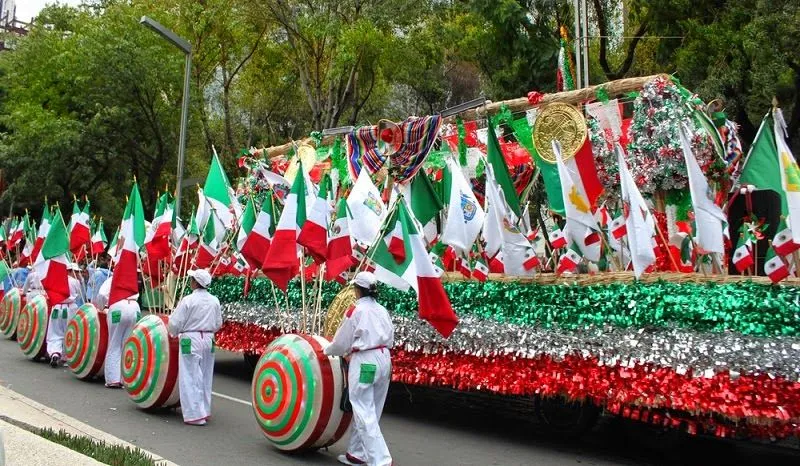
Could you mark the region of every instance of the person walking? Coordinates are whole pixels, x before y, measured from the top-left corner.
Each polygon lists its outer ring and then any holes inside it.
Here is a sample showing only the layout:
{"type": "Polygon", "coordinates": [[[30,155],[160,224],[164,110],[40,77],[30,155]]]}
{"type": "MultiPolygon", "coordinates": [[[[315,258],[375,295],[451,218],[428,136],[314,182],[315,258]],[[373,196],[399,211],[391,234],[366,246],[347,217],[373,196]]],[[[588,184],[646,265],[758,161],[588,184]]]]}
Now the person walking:
{"type": "Polygon", "coordinates": [[[179,384],[181,408],[184,422],[189,425],[203,426],[211,416],[211,398],[214,363],[214,335],[222,325],[222,315],[219,300],[207,291],[212,279],[211,275],[206,269],[190,270],[192,293],[182,298],[169,318],[168,328],[170,335],[178,336],[180,345],[179,368],[179,384]]]}
{"type": "Polygon", "coordinates": [[[341,325],[337,331],[331,344],[325,348],[324,353],[331,356],[349,357],[348,392],[353,411],[353,425],[346,453],[337,458],[340,463],[349,465],[387,466],[392,464],[392,459],[379,425],[390,382],[391,372],[391,361],[390,350],[394,342],[394,328],[389,314],[385,307],[377,302],[377,280],[374,273],[363,271],[357,274],[353,282],[357,298],[355,305],[348,310],[341,325]]]}
{"type": "MultiPolygon", "coordinates": [[[[122,379],[121,366],[122,352],[125,341],[132,331],[140,314],[140,307],[138,301],[138,293],[116,302],[108,309],[107,317],[108,329],[108,347],[105,358],[104,365],[105,387],[112,389],[122,388],[121,377],[122,379]]],[[[104,304],[108,302],[108,295],[100,291],[94,299],[103,299],[104,304]]],[[[110,279],[108,289],[110,293],[110,279]]]]}

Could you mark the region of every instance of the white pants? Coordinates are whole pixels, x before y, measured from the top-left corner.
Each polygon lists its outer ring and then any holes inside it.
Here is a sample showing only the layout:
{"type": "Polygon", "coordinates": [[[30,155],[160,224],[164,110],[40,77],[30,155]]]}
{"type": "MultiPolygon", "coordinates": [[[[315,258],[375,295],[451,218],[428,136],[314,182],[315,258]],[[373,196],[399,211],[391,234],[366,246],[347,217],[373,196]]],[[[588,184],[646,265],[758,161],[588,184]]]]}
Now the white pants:
{"type": "Polygon", "coordinates": [[[118,384],[121,380],[121,368],[122,348],[126,339],[134,328],[139,312],[139,304],[134,300],[121,300],[114,304],[108,311],[107,319],[108,327],[108,346],[104,363],[105,384],[118,384]]]}
{"type": "Polygon", "coordinates": [[[214,365],[213,342],[213,333],[203,332],[188,332],[179,334],[179,342],[187,339],[192,342],[190,352],[185,355],[182,349],[179,359],[179,382],[181,411],[185,422],[193,422],[208,419],[211,414],[212,384],[214,365]]]}
{"type": "Polygon", "coordinates": [[[63,305],[54,305],[50,312],[46,338],[47,352],[50,357],[57,354],[63,358],[64,352],[64,339],[67,326],[69,320],[75,313],[77,309],[73,306],[63,305]]]}
{"type": "Polygon", "coordinates": [[[347,452],[352,456],[366,462],[370,466],[387,466],[392,464],[392,459],[380,429],[379,424],[390,382],[391,372],[391,361],[388,349],[377,349],[353,354],[349,363],[348,380],[349,395],[353,410],[353,418],[351,434],[348,445],[347,452]],[[360,383],[361,363],[377,365],[373,384],[360,383]]]}

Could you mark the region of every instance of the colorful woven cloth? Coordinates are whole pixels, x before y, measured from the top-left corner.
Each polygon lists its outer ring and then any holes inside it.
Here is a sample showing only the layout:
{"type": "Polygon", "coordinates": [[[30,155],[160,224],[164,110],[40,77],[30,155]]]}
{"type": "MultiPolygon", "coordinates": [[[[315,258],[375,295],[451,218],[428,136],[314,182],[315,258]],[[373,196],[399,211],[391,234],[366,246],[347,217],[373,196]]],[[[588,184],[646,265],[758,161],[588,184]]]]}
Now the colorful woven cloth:
{"type": "MultiPolygon", "coordinates": [[[[437,138],[442,120],[438,115],[417,118],[412,117],[403,122],[400,126],[402,133],[402,142],[399,148],[391,157],[391,166],[397,183],[412,178],[421,167],[437,138]]],[[[377,126],[358,128],[347,136],[348,166],[351,178],[355,180],[363,167],[367,168],[372,175],[381,169],[386,160],[386,156],[379,147],[378,142],[379,135],[377,126]]]]}

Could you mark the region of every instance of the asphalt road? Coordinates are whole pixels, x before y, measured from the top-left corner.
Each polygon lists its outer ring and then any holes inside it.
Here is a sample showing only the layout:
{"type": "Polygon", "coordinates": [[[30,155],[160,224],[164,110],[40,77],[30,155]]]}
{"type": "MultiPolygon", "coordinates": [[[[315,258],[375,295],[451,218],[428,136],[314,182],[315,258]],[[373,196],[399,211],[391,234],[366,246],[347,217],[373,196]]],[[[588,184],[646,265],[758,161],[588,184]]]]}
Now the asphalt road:
{"type": "MultiPolygon", "coordinates": [[[[393,384],[381,426],[397,465],[488,465],[723,464],[800,464],[800,450],[758,444],[692,437],[674,432],[659,432],[637,423],[604,418],[594,430],[578,440],[557,439],[542,432],[540,427],[477,401],[466,401],[457,394],[432,393],[393,384]]],[[[122,391],[105,389],[100,382],[80,382],[65,368],[51,369],[47,364],[30,362],[23,357],[15,342],[2,340],[0,344],[0,383],[26,396],[182,465],[264,465],[337,464],[335,458],[344,448],[343,440],[326,451],[296,456],[284,454],[270,447],[259,431],[249,404],[251,371],[239,355],[221,352],[217,356],[213,420],[205,427],[191,427],[183,425],[179,412],[169,411],[154,414],[139,411],[122,391]]]]}

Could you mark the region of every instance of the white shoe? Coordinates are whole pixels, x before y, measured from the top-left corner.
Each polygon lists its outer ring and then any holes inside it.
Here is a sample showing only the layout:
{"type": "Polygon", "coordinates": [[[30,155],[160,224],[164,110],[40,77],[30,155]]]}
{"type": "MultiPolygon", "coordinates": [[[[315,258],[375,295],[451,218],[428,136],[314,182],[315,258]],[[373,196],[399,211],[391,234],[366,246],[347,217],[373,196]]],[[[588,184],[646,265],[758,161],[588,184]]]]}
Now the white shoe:
{"type": "Polygon", "coordinates": [[[365,462],[348,454],[342,454],[337,457],[337,459],[340,463],[351,466],[358,466],[365,465],[365,462]]]}

